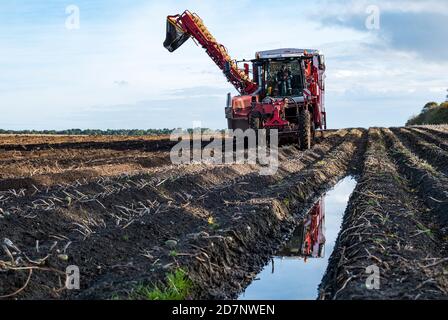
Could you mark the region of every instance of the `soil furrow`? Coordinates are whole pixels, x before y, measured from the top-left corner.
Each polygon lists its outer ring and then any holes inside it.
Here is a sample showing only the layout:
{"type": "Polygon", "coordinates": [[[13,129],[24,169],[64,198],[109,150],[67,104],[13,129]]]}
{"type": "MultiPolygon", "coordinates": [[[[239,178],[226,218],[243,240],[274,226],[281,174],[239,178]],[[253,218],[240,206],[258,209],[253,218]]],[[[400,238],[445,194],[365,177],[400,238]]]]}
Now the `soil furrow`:
{"type": "MultiPolygon", "coordinates": [[[[158,264],[160,269],[164,264],[175,263],[190,268],[190,275],[198,287],[198,298],[222,298],[235,296],[247,284],[256,271],[263,266],[269,256],[294,225],[294,216],[304,212],[312,203],[314,198],[333,185],[350,171],[353,157],[362,146],[362,131],[358,131],[327,155],[325,163],[316,163],[308,169],[293,174],[290,179],[284,180],[270,188],[261,189],[250,197],[244,194],[233,194],[234,200],[230,203],[223,196],[220,200],[220,191],[209,192],[202,200],[194,201],[187,208],[193,212],[199,210],[206,214],[203,219],[205,223],[191,233],[177,239],[182,256],[176,258],[170,257],[167,249],[163,247],[164,255],[157,251],[149,251],[152,257],[160,259],[158,264]],[[207,223],[207,219],[213,218],[213,224],[207,223]]],[[[135,278],[146,283],[151,282],[151,275],[135,277],[135,273],[127,282],[120,278],[120,285],[114,280],[116,276],[112,273],[107,276],[108,283],[102,278],[91,288],[82,294],[82,297],[97,297],[98,292],[106,292],[113,287],[117,292],[126,294],[135,284],[135,278]]]]}
{"type": "MultiPolygon", "coordinates": [[[[280,162],[285,164],[285,171],[278,171],[278,177],[260,179],[254,170],[242,165],[240,169],[225,167],[212,168],[206,171],[211,176],[195,175],[171,181],[159,181],[157,188],[131,186],[131,191],[120,191],[101,200],[102,204],[97,202],[75,203],[75,197],[58,195],[44,198],[42,193],[35,200],[46,200],[47,204],[39,201],[34,203],[35,207],[21,213],[22,219],[17,219],[17,213],[10,214],[1,233],[16,243],[34,260],[40,256],[34,249],[36,240],[40,241],[41,254],[50,248],[55,237],[59,237],[58,244],[52,249],[61,251],[70,243],[66,252],[71,263],[76,263],[84,270],[83,275],[86,285],[103,288],[111,294],[110,290],[103,282],[103,278],[120,282],[126,277],[127,287],[139,279],[153,280],[162,277],[165,271],[164,266],[180,258],[170,256],[170,250],[164,245],[165,241],[173,238],[182,243],[175,249],[182,253],[184,244],[186,249],[193,250],[188,244],[190,238],[203,231],[213,237],[204,240],[220,238],[220,228],[234,228],[233,216],[240,211],[250,213],[256,208],[251,202],[254,181],[262,189],[292,172],[299,172],[304,166],[318,163],[323,156],[350,158],[351,150],[361,134],[356,132],[351,138],[337,137],[330,143],[322,143],[304,154],[293,149],[288,149],[280,162]],[[240,198],[232,204],[226,202],[226,197],[231,200],[232,188],[235,188],[233,200],[240,198]],[[217,220],[212,225],[207,221],[211,217],[217,220]],[[41,219],[45,215],[46,222],[42,227],[41,219]],[[195,192],[196,198],[189,198],[195,192]],[[148,275],[150,268],[155,269],[148,275]],[[236,191],[241,186],[241,192],[236,191]],[[332,149],[338,150],[335,154],[332,149]]],[[[35,272],[32,284],[38,291],[57,283],[57,274],[49,272],[35,272]]],[[[58,260],[54,250],[51,257],[46,260],[46,264],[61,271],[66,262],[58,260]]],[[[18,273],[10,272],[6,282],[20,282],[21,278],[18,273]]],[[[126,184],[145,183],[136,179],[131,182],[124,179],[119,187],[126,189],[126,184]]],[[[42,297],[55,297],[50,292],[41,293],[42,297]]],[[[75,195],[75,189],[84,191],[81,186],[75,186],[71,191],[75,195]]],[[[8,207],[8,209],[23,209],[24,203],[20,206],[8,207]]],[[[97,297],[101,296],[102,289],[96,292],[97,297]]],[[[30,204],[30,199],[24,199],[25,203],[30,204]]],[[[307,177],[312,179],[311,169],[307,177]]],[[[111,181],[111,186],[118,182],[111,181]]],[[[36,294],[31,290],[31,295],[36,294]]]]}
{"type": "Polygon", "coordinates": [[[82,169],[86,168],[95,167],[108,166],[127,163],[143,166],[154,165],[156,161],[160,162],[162,161],[169,162],[169,153],[151,152],[141,152],[132,150],[124,152],[120,151],[113,154],[91,153],[90,152],[84,155],[67,155],[63,154],[47,157],[38,156],[34,159],[29,160],[26,156],[22,159],[0,160],[0,164],[3,169],[0,177],[31,176],[37,174],[59,172],[66,170],[82,169]]]}
{"type": "Polygon", "coordinates": [[[446,298],[448,283],[443,275],[446,264],[441,263],[428,268],[433,262],[443,262],[444,254],[437,242],[439,238],[430,232],[434,222],[428,215],[428,209],[422,201],[415,198],[410,182],[398,174],[396,166],[389,155],[380,129],[370,129],[368,147],[364,162],[364,169],[357,186],[349,201],[342,227],[326,273],[320,287],[320,299],[441,299],[446,298]]]}
{"type": "Polygon", "coordinates": [[[411,132],[418,136],[420,138],[425,141],[433,144],[437,146],[445,151],[448,151],[448,143],[441,138],[425,130],[421,130],[421,128],[412,127],[410,128],[405,128],[407,129],[411,132]]]}
{"type": "Polygon", "coordinates": [[[448,176],[448,152],[445,151],[437,146],[433,144],[422,141],[414,134],[406,129],[392,128],[392,132],[394,132],[404,145],[415,154],[420,158],[425,160],[434,167],[447,176],[448,176]]]}
{"type": "Polygon", "coordinates": [[[279,165],[275,175],[260,176],[261,165],[200,163],[172,165],[167,151],[175,144],[166,137],[102,137],[0,136],[0,242],[0,296],[18,291],[28,279],[29,268],[33,268],[32,276],[25,289],[14,294],[13,299],[78,299],[143,298],[136,289],[142,285],[151,288],[164,281],[168,272],[183,268],[194,285],[189,298],[218,299],[234,299],[253,279],[275,252],[281,247],[301,218],[321,195],[347,175],[354,175],[359,183],[350,199],[336,245],[320,288],[320,299],[445,299],[448,295],[447,264],[448,214],[448,150],[446,126],[421,126],[404,128],[341,129],[321,133],[312,149],[302,152],[292,145],[280,146],[279,165]],[[79,266],[81,274],[81,291],[62,290],[67,265],[79,266]],[[379,289],[366,287],[366,283],[375,284],[367,271],[379,271],[379,289]]]}
{"type": "MultiPolygon", "coordinates": [[[[166,199],[166,195],[183,202],[185,197],[189,198],[189,193],[197,192],[201,195],[203,191],[213,187],[222,188],[244,182],[244,179],[251,179],[259,174],[260,167],[256,165],[192,165],[176,166],[170,165],[165,168],[156,168],[162,174],[156,175],[140,174],[133,176],[105,179],[83,185],[77,184],[72,187],[42,190],[27,198],[28,202],[33,202],[43,199],[60,199],[74,204],[88,202],[97,199],[101,202],[109,199],[118,202],[123,198],[132,198],[132,194],[140,192],[144,188],[148,186],[157,192],[157,188],[163,194],[162,198],[166,199]],[[189,192],[183,196],[183,192],[189,192]]],[[[283,176],[293,170],[298,170],[307,165],[322,158],[332,148],[341,142],[346,133],[342,133],[324,141],[307,152],[300,152],[294,147],[282,148],[279,155],[281,166],[279,173],[283,176]]],[[[96,207],[90,207],[89,210],[100,210],[103,206],[95,200],[96,207]]]]}
{"type": "Polygon", "coordinates": [[[64,142],[59,143],[15,144],[0,144],[0,151],[11,151],[15,150],[20,151],[44,150],[65,149],[108,149],[122,151],[133,149],[138,149],[142,151],[161,151],[170,150],[176,143],[169,140],[170,139],[151,140],[139,139],[133,138],[135,139],[112,141],[96,141],[64,142]]]}
{"type": "MultiPolygon", "coordinates": [[[[163,174],[172,171],[174,176],[178,170],[183,173],[181,174],[199,172],[211,167],[213,165],[205,165],[201,167],[187,166],[192,169],[185,170],[185,166],[178,166],[172,165],[168,153],[154,153],[154,157],[144,158],[140,159],[137,164],[127,163],[123,163],[122,166],[114,165],[108,165],[98,168],[93,167],[81,170],[68,170],[57,173],[51,174],[34,175],[34,171],[31,177],[24,177],[4,179],[0,180],[0,190],[19,189],[23,188],[30,189],[34,195],[35,190],[34,185],[39,189],[54,185],[65,184],[69,184],[73,182],[85,180],[85,184],[94,180],[94,176],[110,176],[122,174],[128,176],[134,172],[138,175],[144,176],[145,175],[163,174]]],[[[334,133],[324,135],[324,138],[319,138],[322,143],[317,146],[338,141],[344,135],[345,129],[334,133]]],[[[286,152],[280,152],[280,157],[287,156],[286,152]]],[[[77,189],[80,184],[76,184],[77,189]]],[[[286,150],[282,147],[281,151],[286,150]]]]}
{"type": "Polygon", "coordinates": [[[445,213],[448,212],[448,179],[442,174],[436,170],[430,165],[416,156],[409,152],[392,132],[388,129],[384,129],[383,133],[386,139],[386,144],[390,151],[391,156],[397,163],[399,172],[410,180],[413,187],[417,190],[419,194],[426,204],[432,211],[430,212],[436,216],[441,234],[448,235],[448,215],[445,213]]]}
{"type": "MultiPolygon", "coordinates": [[[[101,229],[103,225],[116,225],[120,227],[138,216],[139,212],[146,212],[148,207],[165,213],[170,207],[179,208],[190,202],[193,197],[201,199],[213,190],[217,190],[218,197],[222,196],[223,189],[229,190],[229,198],[238,193],[239,186],[254,185],[260,187],[260,183],[269,183],[271,177],[262,177],[255,173],[243,174],[250,167],[244,166],[239,170],[221,166],[212,168],[207,168],[208,174],[190,175],[183,177],[177,177],[166,182],[160,179],[145,180],[141,179],[124,179],[120,182],[112,181],[108,184],[101,184],[92,189],[93,194],[89,195],[88,191],[78,185],[58,191],[41,194],[26,199],[16,198],[0,203],[8,215],[20,217],[35,217],[31,221],[31,230],[39,229],[34,223],[39,216],[45,216],[53,222],[53,227],[48,227],[46,231],[53,234],[61,234],[72,239],[74,227],[72,223],[86,223],[92,230],[101,229]],[[251,184],[243,181],[250,180],[251,184]],[[230,188],[233,184],[235,189],[230,188]]],[[[303,157],[303,163],[316,161],[330,149],[331,145],[317,147],[317,155],[313,155],[314,151],[307,152],[310,157],[303,157]]],[[[17,220],[18,225],[10,230],[17,230],[10,236],[6,230],[5,235],[17,240],[22,236],[18,229],[28,233],[27,223],[17,220]]],[[[246,190],[243,196],[248,197],[253,196],[246,190]]]]}
{"type": "Polygon", "coordinates": [[[440,127],[434,126],[429,127],[427,126],[423,126],[421,129],[425,131],[429,132],[439,137],[445,141],[447,141],[448,139],[448,131],[447,126],[440,127]]]}

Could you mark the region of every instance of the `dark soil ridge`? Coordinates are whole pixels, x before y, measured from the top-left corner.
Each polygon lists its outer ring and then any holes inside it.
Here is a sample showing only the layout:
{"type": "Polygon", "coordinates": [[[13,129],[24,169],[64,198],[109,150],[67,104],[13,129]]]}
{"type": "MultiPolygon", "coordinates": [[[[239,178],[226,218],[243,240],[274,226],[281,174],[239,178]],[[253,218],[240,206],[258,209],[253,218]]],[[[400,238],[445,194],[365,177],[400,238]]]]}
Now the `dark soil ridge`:
{"type": "MultiPolygon", "coordinates": [[[[265,177],[260,180],[260,176],[249,175],[236,180],[233,184],[223,187],[216,188],[206,193],[207,197],[196,195],[199,200],[192,203],[197,205],[199,209],[207,211],[211,216],[215,217],[224,231],[219,231],[215,233],[213,230],[207,230],[206,226],[202,225],[202,230],[206,229],[205,237],[221,239],[223,237],[222,233],[228,233],[235,234],[233,229],[235,222],[233,219],[237,211],[246,220],[246,214],[258,209],[259,206],[254,207],[251,200],[254,196],[254,193],[248,190],[256,191],[251,187],[254,185],[260,187],[262,180],[267,180],[262,183],[265,184],[273,181],[265,177]],[[247,181],[248,185],[244,185],[244,192],[249,192],[249,194],[240,194],[232,185],[247,181]]],[[[181,250],[182,254],[192,255],[191,250],[198,251],[194,248],[201,248],[204,244],[198,239],[199,243],[189,245],[192,234],[187,234],[187,236],[180,239],[180,243],[184,243],[181,250]]],[[[81,295],[84,297],[90,294],[95,295],[111,287],[111,283],[100,282],[81,295]]],[[[330,147],[329,153],[323,152],[322,156],[332,154],[332,150],[337,149],[339,145],[346,143],[344,141],[336,146],[330,147]]],[[[140,273],[140,277],[133,277],[133,279],[137,278],[145,282],[152,278],[150,274],[142,277],[140,273]]],[[[322,157],[308,159],[309,165],[318,162],[322,157]]],[[[193,235],[194,239],[204,234],[200,228],[193,235]]],[[[357,140],[356,134],[349,134],[349,141],[357,140]]],[[[164,264],[169,264],[170,260],[162,259],[164,264]]],[[[128,290],[131,285],[126,284],[124,290],[128,290]]],[[[275,177],[279,179],[281,175],[278,173],[275,177]]],[[[105,277],[112,280],[115,277],[105,277]]],[[[130,282],[135,285],[135,279],[130,282]]],[[[175,264],[180,264],[179,259],[175,264]]],[[[313,170],[311,165],[309,170],[313,170]]],[[[235,221],[239,223],[240,219],[235,221]]],[[[177,186],[174,190],[178,190],[177,186]]]]}
{"type": "MultiPolygon", "coordinates": [[[[182,190],[203,192],[204,183],[192,184],[192,179],[201,182],[196,173],[186,179],[185,177],[166,182],[164,189],[169,194],[159,194],[148,188],[147,192],[142,192],[142,188],[135,188],[125,192],[118,190],[120,193],[108,197],[107,209],[93,201],[89,206],[76,204],[75,197],[68,202],[61,194],[58,201],[54,200],[54,194],[45,190],[30,198],[16,197],[8,204],[14,208],[27,208],[20,216],[30,216],[29,222],[19,221],[14,225],[8,224],[2,234],[7,236],[23,250],[29,248],[34,249],[34,239],[44,239],[53,234],[60,238],[56,249],[63,251],[68,242],[72,242],[67,252],[70,257],[70,264],[74,261],[78,264],[85,260],[90,269],[86,274],[84,269],[83,279],[88,279],[90,274],[100,282],[102,278],[106,278],[110,275],[102,271],[98,273],[97,266],[111,266],[111,261],[115,262],[111,279],[119,282],[124,271],[133,279],[137,279],[148,270],[148,258],[140,256],[145,248],[155,248],[162,245],[166,239],[177,237],[202,227],[207,227],[207,223],[198,219],[182,220],[182,228],[174,228],[168,223],[180,217],[170,212],[174,209],[181,213],[185,199],[177,193],[182,190]],[[115,221],[106,221],[107,214],[124,215],[113,208],[113,204],[129,206],[129,199],[133,199],[135,204],[146,199],[159,200],[146,216],[135,215],[129,218],[135,221],[127,228],[105,228],[104,223],[115,225],[115,221]],[[72,222],[83,223],[77,218],[82,218],[85,213],[90,220],[89,225],[82,225],[95,233],[89,237],[87,242],[79,248],[78,242],[82,236],[76,232],[72,232],[72,222]],[[175,208],[167,203],[167,195],[182,205],[175,208]],[[53,199],[57,207],[43,205],[40,200],[53,199]],[[102,220],[87,214],[89,211],[104,215],[102,220]],[[45,219],[33,219],[37,215],[45,216],[45,219]],[[35,205],[29,206],[33,201],[38,201],[35,205]],[[137,244],[137,248],[132,248],[133,244],[137,244]],[[93,257],[86,260],[94,252],[93,257]],[[126,262],[130,255],[134,255],[126,262]],[[160,215],[153,216],[154,212],[160,215]],[[169,234],[164,230],[170,230],[169,234]]],[[[35,272],[27,292],[22,298],[57,298],[58,294],[42,288],[58,282],[58,276],[50,273],[41,273],[35,272]]],[[[310,164],[319,160],[335,147],[332,145],[342,143],[345,133],[334,139],[330,139],[321,145],[317,145],[314,150],[305,153],[304,159],[310,164]]],[[[228,174],[239,176],[227,167],[219,167],[217,179],[211,179],[210,187],[215,186],[217,196],[224,187],[230,188],[234,184],[243,182],[247,178],[241,177],[229,184],[228,174]],[[225,183],[221,187],[218,183],[225,183]]],[[[10,273],[5,283],[5,288],[15,287],[24,282],[26,274],[10,273]]],[[[55,269],[63,270],[65,264],[52,255],[47,262],[55,269]]],[[[164,279],[164,269],[155,271],[150,275],[146,275],[144,279],[164,279]]],[[[161,253],[161,261],[171,262],[172,258],[167,257],[169,252],[164,248],[161,253]]],[[[41,251],[45,252],[52,243],[41,242],[41,251]]],[[[290,159],[296,161],[298,154],[295,150],[289,155],[290,159]]],[[[118,182],[113,179],[104,179],[111,186],[118,182]]],[[[285,155],[280,165],[286,164],[289,156],[285,155]]],[[[77,184],[73,188],[88,193],[77,184]]],[[[155,185],[164,181],[156,178],[155,185]]],[[[91,190],[92,196],[100,190],[91,190]]],[[[69,189],[63,189],[64,192],[74,192],[69,189]]],[[[252,176],[251,181],[257,181],[256,177],[252,176]]],[[[126,182],[124,177],[122,183],[121,189],[126,182]]],[[[212,173],[218,168],[211,168],[212,173]]],[[[79,227],[80,231],[87,231],[79,227]]],[[[184,215],[189,216],[187,211],[184,215]]]]}
{"type": "Polygon", "coordinates": [[[448,153],[436,145],[423,141],[420,139],[412,132],[403,128],[391,128],[391,130],[401,141],[406,147],[420,158],[424,160],[441,172],[447,176],[448,176],[448,153]]]}
{"type": "Polygon", "coordinates": [[[170,150],[177,142],[170,141],[169,139],[151,140],[142,140],[137,139],[133,140],[118,141],[96,142],[91,141],[81,142],[74,142],[52,143],[24,144],[0,144],[0,151],[11,151],[15,150],[20,151],[47,150],[60,149],[105,149],[120,150],[139,149],[143,151],[153,151],[170,150]]]}
{"type": "MultiPolygon", "coordinates": [[[[51,187],[53,185],[57,185],[69,184],[74,181],[81,180],[86,180],[86,182],[95,182],[95,177],[102,176],[112,176],[118,173],[106,174],[107,168],[112,164],[126,166],[123,173],[135,170],[141,171],[133,176],[142,176],[164,171],[171,171],[176,172],[182,170],[185,166],[178,166],[171,164],[169,152],[152,152],[144,156],[138,156],[137,158],[125,157],[118,162],[113,158],[103,161],[105,167],[91,166],[92,162],[87,162],[79,168],[70,168],[67,170],[61,170],[60,165],[57,161],[55,162],[56,168],[49,168],[48,170],[55,170],[60,172],[53,172],[37,174],[32,166],[29,170],[29,174],[19,174],[12,168],[8,171],[13,172],[13,178],[7,171],[0,174],[5,176],[0,181],[0,191],[6,191],[12,189],[30,189],[34,195],[35,189],[51,187]]],[[[330,143],[342,140],[345,130],[338,130],[318,137],[318,142],[323,143],[330,143]]],[[[292,158],[287,153],[288,146],[279,149],[279,157],[292,158]]],[[[211,165],[206,165],[202,167],[207,171],[211,165]]],[[[137,150],[131,148],[125,151],[135,152],[137,150]]],[[[43,157],[42,162],[44,163],[48,160],[43,157]]],[[[20,170],[25,170],[21,165],[20,170]]],[[[69,156],[71,162],[73,156],[69,156]]],[[[95,162],[102,160],[98,159],[95,162]]],[[[297,152],[293,153],[297,155],[297,152]]]]}
{"type": "Polygon", "coordinates": [[[448,143],[442,138],[426,130],[423,130],[423,128],[412,127],[410,128],[406,128],[410,131],[415,134],[419,137],[424,141],[431,143],[437,146],[445,151],[448,151],[448,143]]]}
{"type": "Polygon", "coordinates": [[[0,153],[0,162],[3,166],[8,165],[21,164],[19,165],[34,164],[39,166],[52,164],[54,161],[58,161],[59,165],[68,167],[73,164],[96,163],[100,163],[103,161],[114,161],[119,160],[122,158],[131,158],[146,157],[154,153],[167,152],[165,151],[160,151],[146,152],[139,150],[128,149],[124,151],[122,150],[96,149],[49,149],[51,150],[13,151],[4,151],[0,153]]]}
{"type": "MultiPolygon", "coordinates": [[[[428,214],[429,210],[421,200],[415,198],[411,183],[399,175],[390,153],[395,152],[384,142],[383,129],[374,128],[369,130],[369,141],[364,163],[364,170],[351,197],[345,214],[341,231],[338,236],[334,252],[330,258],[329,265],[320,287],[320,299],[446,299],[448,287],[443,267],[447,265],[444,251],[439,245],[440,236],[425,232],[434,226],[435,219],[428,214]],[[378,266],[380,273],[380,290],[367,289],[366,282],[371,273],[366,273],[366,268],[373,265],[378,266]]],[[[389,130],[385,135],[391,135],[389,130]]]]}
{"type": "MultiPolygon", "coordinates": [[[[285,240],[294,227],[296,219],[310,208],[316,198],[348,174],[356,174],[360,180],[350,200],[341,233],[321,288],[321,298],[330,299],[374,298],[387,299],[440,299],[447,295],[446,270],[447,183],[441,167],[432,166],[424,151],[414,146],[411,136],[384,129],[371,129],[367,138],[365,131],[356,129],[341,137],[325,138],[320,146],[302,154],[288,148],[281,152],[280,169],[277,176],[260,180],[255,173],[255,168],[213,168],[199,167],[189,172],[182,172],[186,168],[172,168],[180,176],[166,179],[163,174],[126,176],[103,179],[104,187],[97,189],[87,181],[62,189],[68,191],[81,190],[87,194],[88,205],[77,198],[57,204],[58,211],[47,210],[39,201],[36,208],[24,214],[25,221],[37,213],[48,218],[37,221],[41,227],[56,236],[70,236],[61,239],[55,248],[61,251],[73,239],[67,252],[71,260],[88,267],[82,292],[53,291],[61,279],[57,273],[36,271],[26,291],[15,297],[22,299],[54,298],[59,299],[108,299],[114,297],[128,298],[139,284],[151,284],[163,280],[167,272],[179,267],[186,267],[197,288],[191,298],[236,298],[285,240]],[[94,212],[97,216],[88,216],[87,226],[95,232],[83,242],[80,235],[65,227],[84,215],[85,210],[94,212]],[[365,266],[378,263],[381,273],[381,290],[365,290],[365,266]],[[148,198],[155,201],[149,212],[137,206],[148,198]],[[178,243],[173,256],[164,242],[174,238],[178,243]],[[142,183],[153,178],[152,187],[142,193],[142,183]],[[106,209],[97,201],[99,192],[104,195],[106,209]],[[123,205],[133,209],[123,213],[113,205],[123,205]],[[117,218],[125,222],[118,226],[112,226],[117,218]],[[370,150],[364,155],[368,137],[370,150]],[[213,224],[207,223],[207,217],[214,217],[213,224]],[[201,179],[201,175],[208,174],[210,179],[201,179]]],[[[27,278],[28,272],[11,270],[0,274],[6,293],[21,287],[27,278]]],[[[34,246],[33,224],[25,224],[15,239],[13,230],[3,229],[21,249],[34,246]]],[[[22,190],[0,193],[0,197],[10,195],[9,205],[19,207],[30,200],[22,190]]],[[[442,145],[443,139],[435,133],[427,133],[427,127],[409,128],[412,133],[430,137],[442,145]]],[[[48,261],[54,269],[63,270],[68,263],[51,256],[48,261]]],[[[35,200],[44,198],[48,192],[45,188],[35,194],[35,200]]],[[[48,242],[40,244],[42,254],[52,245],[48,242]]]]}
{"type": "Polygon", "coordinates": [[[227,202],[224,194],[220,204],[211,194],[208,198],[210,202],[199,203],[214,217],[220,228],[215,231],[206,225],[192,233],[180,238],[178,249],[180,255],[174,258],[165,256],[158,256],[162,262],[159,268],[151,272],[141,271],[137,274],[123,276],[109,275],[97,279],[94,284],[75,297],[101,299],[109,297],[114,293],[125,297],[139,283],[149,284],[163,278],[164,272],[177,266],[188,268],[190,277],[196,285],[195,298],[207,298],[211,299],[235,297],[250,280],[285,239],[295,224],[294,217],[306,210],[312,205],[313,199],[332,186],[352,169],[353,156],[363,144],[361,137],[364,131],[356,130],[347,139],[327,155],[326,166],[314,164],[306,170],[296,173],[294,181],[302,185],[293,184],[289,181],[283,181],[274,188],[269,188],[258,195],[251,197],[236,195],[237,199],[232,203],[227,202]],[[295,193],[286,201],[284,194],[295,193]]]}
{"type": "MultiPolygon", "coordinates": [[[[416,155],[412,154],[389,129],[383,129],[383,133],[385,137],[385,142],[390,151],[390,155],[396,162],[398,166],[398,170],[402,175],[410,180],[412,187],[416,189],[419,195],[424,201],[426,205],[430,208],[432,213],[438,221],[439,231],[444,237],[448,236],[448,178],[416,155]]],[[[445,241],[443,245],[446,246],[445,241]]]]}
{"type": "MultiPolygon", "coordinates": [[[[169,151],[173,146],[177,144],[177,141],[172,141],[168,138],[150,139],[152,140],[142,139],[127,139],[129,137],[124,137],[125,139],[116,141],[81,141],[67,142],[45,143],[17,144],[0,144],[0,152],[7,151],[27,151],[65,149],[69,149],[73,150],[80,149],[107,149],[119,151],[123,151],[132,149],[136,150],[137,149],[141,151],[169,151]]],[[[210,142],[204,141],[201,143],[203,148],[210,142]]]]}
{"type": "Polygon", "coordinates": [[[448,141],[448,126],[445,125],[445,126],[423,127],[426,130],[446,141],[447,139],[448,141]]]}
{"type": "MultiPolygon", "coordinates": [[[[187,187],[193,181],[198,184],[194,188],[203,189],[207,187],[224,188],[234,184],[244,182],[244,180],[258,175],[260,167],[256,165],[235,165],[231,166],[204,164],[192,165],[173,165],[169,163],[161,167],[155,167],[156,171],[152,173],[143,173],[119,175],[114,177],[96,176],[96,179],[90,180],[84,177],[79,179],[76,183],[51,186],[40,186],[31,182],[27,186],[32,194],[27,196],[25,200],[20,200],[21,197],[10,197],[9,201],[1,201],[2,206],[22,206],[42,199],[47,201],[56,198],[62,201],[67,195],[71,197],[70,203],[75,204],[97,199],[107,200],[107,197],[115,197],[121,192],[133,193],[137,192],[147,185],[154,187],[161,186],[165,189],[171,189],[181,191],[192,190],[187,187]],[[77,192],[83,193],[81,197],[77,192]],[[207,176],[207,180],[202,178],[207,176]]],[[[284,170],[291,162],[290,166],[302,165],[293,170],[298,170],[322,158],[330,151],[342,142],[347,132],[342,130],[337,134],[330,136],[310,150],[303,152],[292,146],[279,149],[279,157],[280,165],[279,169],[281,176],[288,173],[284,170]]],[[[12,179],[13,184],[9,184],[10,179],[0,180],[0,183],[4,181],[4,189],[14,189],[18,192],[25,188],[14,188],[16,180],[12,179]]],[[[101,205],[99,203],[96,209],[101,209],[101,205]]],[[[26,189],[21,194],[24,198],[26,189]]]]}
{"type": "Polygon", "coordinates": [[[4,159],[0,160],[0,164],[3,168],[0,177],[6,178],[19,175],[18,171],[24,176],[35,176],[35,172],[42,174],[45,173],[61,172],[64,170],[72,170],[89,168],[94,167],[99,167],[108,165],[129,164],[139,165],[146,168],[149,165],[155,165],[159,162],[168,162],[170,158],[169,152],[143,152],[132,150],[127,150],[114,153],[100,153],[100,154],[89,152],[85,154],[76,154],[70,155],[62,154],[50,156],[37,156],[33,158],[4,159]]]}
{"type": "MultiPolygon", "coordinates": [[[[325,163],[320,163],[291,177],[267,192],[265,196],[253,199],[250,214],[245,224],[239,224],[223,238],[212,240],[196,254],[204,259],[197,261],[189,268],[191,277],[195,283],[199,283],[197,299],[231,299],[236,298],[261,270],[273,255],[282,245],[294,229],[297,219],[307,213],[316,200],[343,178],[354,171],[363,151],[365,140],[364,132],[359,129],[357,138],[349,138],[340,145],[325,158],[325,163]]],[[[185,264],[192,260],[187,258],[185,264]]]]}
{"type": "MultiPolygon", "coordinates": [[[[98,177],[110,177],[134,174],[134,175],[151,174],[168,170],[174,166],[169,163],[169,155],[163,155],[159,157],[155,155],[151,155],[146,158],[134,159],[129,159],[129,162],[113,161],[107,163],[91,165],[81,165],[77,167],[63,168],[46,168],[44,173],[42,169],[36,169],[32,174],[22,174],[21,177],[17,177],[17,172],[13,173],[14,177],[4,177],[12,175],[6,173],[0,180],[0,191],[27,189],[35,192],[35,187],[38,189],[52,187],[59,187],[70,184],[77,181],[84,181],[84,184],[95,181],[98,177]],[[37,173],[35,171],[42,171],[37,173]]],[[[9,170],[11,173],[15,170],[9,170]]]]}

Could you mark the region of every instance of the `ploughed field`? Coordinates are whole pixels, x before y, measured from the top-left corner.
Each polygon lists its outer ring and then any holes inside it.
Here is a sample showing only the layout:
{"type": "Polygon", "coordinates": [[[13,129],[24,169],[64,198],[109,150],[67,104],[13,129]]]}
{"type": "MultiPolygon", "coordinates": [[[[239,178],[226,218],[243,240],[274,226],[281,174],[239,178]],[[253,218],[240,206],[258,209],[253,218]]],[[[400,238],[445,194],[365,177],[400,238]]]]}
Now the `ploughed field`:
{"type": "Polygon", "coordinates": [[[319,288],[319,299],[355,299],[384,298],[411,299],[446,298],[448,294],[448,125],[399,128],[344,129],[319,133],[317,142],[311,150],[301,151],[291,144],[279,147],[279,168],[275,175],[262,176],[258,165],[240,164],[195,164],[173,165],[170,160],[170,150],[176,144],[165,137],[154,138],[66,136],[0,136],[0,299],[81,299],[148,298],[151,288],[167,286],[166,275],[183,269],[190,284],[185,298],[235,298],[251,281],[293,230],[299,217],[305,214],[317,198],[343,178],[352,174],[358,183],[349,201],[339,236],[326,273],[319,288]],[[65,289],[66,269],[70,264],[79,267],[81,290],[65,289]],[[365,284],[369,276],[365,268],[376,265],[380,272],[380,290],[370,290],[365,284]]]}

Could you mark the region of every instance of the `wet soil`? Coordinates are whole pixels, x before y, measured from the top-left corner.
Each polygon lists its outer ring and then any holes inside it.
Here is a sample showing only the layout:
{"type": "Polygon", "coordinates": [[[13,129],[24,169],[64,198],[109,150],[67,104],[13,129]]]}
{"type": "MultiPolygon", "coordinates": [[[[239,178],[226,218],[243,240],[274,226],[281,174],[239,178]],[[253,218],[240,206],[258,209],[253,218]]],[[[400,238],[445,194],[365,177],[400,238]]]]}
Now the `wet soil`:
{"type": "Polygon", "coordinates": [[[310,151],[301,151],[289,144],[279,148],[279,168],[275,175],[261,177],[259,165],[171,164],[169,157],[171,145],[169,140],[98,137],[57,137],[0,137],[0,288],[0,296],[7,299],[105,299],[134,297],[135,288],[141,285],[153,285],[164,280],[166,273],[181,267],[186,269],[195,286],[190,298],[225,299],[236,298],[252,280],[294,229],[299,217],[309,210],[317,198],[347,175],[360,176],[359,183],[346,212],[342,229],[321,288],[321,298],[441,298],[446,286],[446,263],[442,260],[446,251],[446,180],[443,133],[448,132],[445,127],[430,128],[420,127],[405,129],[345,129],[324,133],[310,151]],[[379,264],[382,278],[394,280],[380,282],[385,291],[360,289],[358,284],[363,282],[363,268],[373,261],[379,264]],[[79,266],[81,276],[81,290],[65,290],[65,268],[70,265],[79,266]],[[436,146],[434,153],[438,158],[429,157],[427,152],[432,145],[436,146]],[[383,252],[383,247],[391,251],[391,257],[383,252]]]}
{"type": "Polygon", "coordinates": [[[368,131],[368,145],[364,161],[364,168],[348,206],[342,228],[337,241],[336,248],[320,288],[320,299],[446,299],[448,287],[446,249],[446,199],[446,177],[423,160],[428,156],[417,145],[421,142],[403,134],[409,129],[395,129],[373,128],[368,131]],[[418,152],[414,155],[408,147],[418,152]]]}

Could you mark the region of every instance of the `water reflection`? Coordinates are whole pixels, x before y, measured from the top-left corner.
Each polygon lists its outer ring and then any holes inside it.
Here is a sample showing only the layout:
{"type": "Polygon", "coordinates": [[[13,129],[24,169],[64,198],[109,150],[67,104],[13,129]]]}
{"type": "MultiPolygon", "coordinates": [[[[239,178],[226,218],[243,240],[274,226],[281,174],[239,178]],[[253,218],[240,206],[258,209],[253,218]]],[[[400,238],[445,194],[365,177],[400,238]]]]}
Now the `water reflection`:
{"type": "Polygon", "coordinates": [[[350,195],[357,183],[351,176],[340,181],[337,185],[315,204],[306,216],[300,220],[290,239],[272,258],[265,268],[258,274],[256,278],[246,289],[244,293],[240,295],[239,299],[317,299],[317,288],[327,267],[328,259],[333,250],[335,241],[341,225],[343,215],[350,195]]]}
{"type": "Polygon", "coordinates": [[[291,237],[285,246],[281,250],[277,252],[276,256],[287,258],[304,258],[305,260],[308,258],[320,258],[324,257],[325,243],[325,216],[324,199],[322,198],[317,201],[313,207],[305,217],[301,219],[298,225],[295,229],[291,237]]]}

